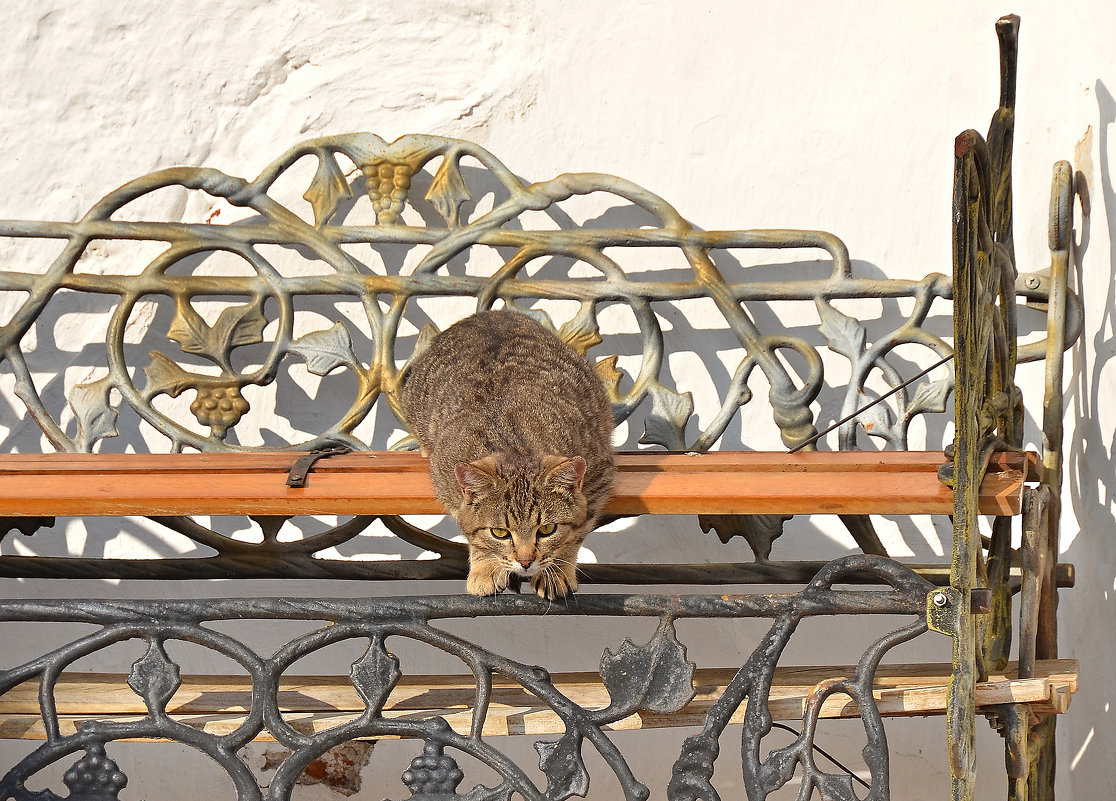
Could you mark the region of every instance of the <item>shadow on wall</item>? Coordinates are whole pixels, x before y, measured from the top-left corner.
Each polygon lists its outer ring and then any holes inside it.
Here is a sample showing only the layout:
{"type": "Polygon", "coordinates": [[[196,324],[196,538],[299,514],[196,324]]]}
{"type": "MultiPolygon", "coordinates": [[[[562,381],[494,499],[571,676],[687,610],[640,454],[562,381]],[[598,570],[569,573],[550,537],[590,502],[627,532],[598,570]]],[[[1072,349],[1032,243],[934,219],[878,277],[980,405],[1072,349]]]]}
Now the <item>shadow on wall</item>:
{"type": "Polygon", "coordinates": [[[1116,658],[1116,643],[1111,636],[1111,624],[1116,617],[1116,521],[1113,510],[1116,503],[1116,431],[1105,426],[1103,415],[1111,413],[1113,376],[1104,374],[1116,354],[1116,197],[1110,155],[1112,130],[1116,122],[1116,100],[1102,80],[1095,84],[1099,115],[1098,138],[1100,194],[1103,198],[1109,242],[1109,264],[1084,264],[1092,230],[1089,217],[1083,216],[1076,246],[1074,278],[1080,297],[1096,299],[1084,309],[1101,307],[1100,319],[1086,321],[1086,330],[1094,332],[1091,338],[1085,336],[1073,350],[1072,377],[1067,396],[1075,408],[1073,441],[1068,444],[1066,482],[1068,499],[1081,531],[1066,552],[1066,560],[1077,565],[1077,587],[1063,594],[1060,617],[1062,653],[1081,659],[1081,686],[1070,713],[1060,725],[1060,763],[1069,770],[1060,773],[1074,790],[1074,797],[1102,797],[1116,777],[1111,755],[1116,735],[1116,711],[1110,707],[1116,696],[1111,678],[1116,658]],[[1085,269],[1099,280],[1091,286],[1083,279],[1085,269]],[[1108,277],[1100,307],[1101,274],[1108,277]]]}

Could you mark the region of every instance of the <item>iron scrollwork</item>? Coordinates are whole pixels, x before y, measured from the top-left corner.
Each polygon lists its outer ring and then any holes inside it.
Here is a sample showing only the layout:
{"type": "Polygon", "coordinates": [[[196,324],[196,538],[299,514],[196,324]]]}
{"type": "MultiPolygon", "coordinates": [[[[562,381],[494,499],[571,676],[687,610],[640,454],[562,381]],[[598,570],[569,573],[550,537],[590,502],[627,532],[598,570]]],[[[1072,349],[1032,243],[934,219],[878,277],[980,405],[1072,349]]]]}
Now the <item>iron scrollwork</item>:
{"type": "Polygon", "coordinates": [[[513,793],[531,801],[555,801],[587,793],[590,778],[581,751],[591,743],[614,773],[628,801],[642,801],[650,796],[608,735],[608,726],[638,712],[669,714],[684,708],[693,697],[694,667],[676,633],[676,619],[766,617],[772,625],[709,712],[702,733],[686,741],[666,795],[673,801],[717,798],[710,781],[719,738],[734,712],[746,703],[743,735],[744,773],[750,799],[762,799],[800,772],[806,798],[814,788],[825,798],[855,800],[848,775],[824,773],[813,761],[812,743],[822,703],[832,694],[846,694],[859,706],[868,741],[863,753],[871,779],[870,799],[888,798],[888,755],[882,723],[872,695],[874,673],[887,650],[926,631],[923,609],[931,585],[901,565],[881,557],[861,555],[834,560],[799,593],[779,595],[576,595],[565,605],[552,606],[534,596],[449,596],[357,600],[215,599],[202,604],[188,601],[0,601],[0,619],[95,623],[100,629],[29,662],[0,672],[0,695],[26,681],[39,681],[46,741],[0,779],[1,801],[54,801],[56,796],[27,791],[26,782],[42,769],[79,751],[85,752],[66,779],[73,801],[86,801],[116,792],[127,781],[105,754],[106,745],[122,739],[159,738],[188,744],[207,755],[230,776],[240,799],[287,799],[306,766],[334,746],[360,738],[401,737],[422,741],[424,750],[402,777],[415,799],[510,799],[513,793]],[[438,628],[435,621],[460,617],[537,615],[542,614],[658,617],[658,629],[645,645],[626,640],[616,651],[604,650],[599,673],[611,701],[600,709],[584,709],[562,694],[545,669],[502,656],[438,628]],[[915,620],[871,644],[850,677],[820,684],[807,700],[803,731],[794,744],[760,759],[760,742],[773,728],[767,700],[778,661],[800,621],[813,615],[904,614],[915,620]],[[138,640],[146,645],[127,681],[148,712],[132,721],[86,720],[72,734],[64,731],[53,701],[57,679],[73,662],[119,643],[138,640]],[[175,719],[167,705],[180,685],[180,670],[165,647],[172,642],[192,643],[237,661],[252,683],[251,706],[236,729],[221,735],[175,719]],[[467,729],[458,730],[438,714],[423,718],[384,715],[388,699],[404,668],[387,646],[392,638],[412,639],[460,659],[475,679],[472,716],[467,729]],[[367,641],[367,649],[351,666],[350,681],[365,705],[363,713],[320,730],[299,729],[283,716],[278,699],[283,673],[297,660],[349,639],[367,641]],[[512,680],[547,705],[562,720],[564,734],[535,744],[546,786],[539,786],[484,736],[495,675],[512,680]],[[327,620],[327,626],[293,638],[268,658],[205,623],[227,619],[327,620]],[[265,730],[291,752],[273,775],[266,794],[236,751],[265,730]],[[458,795],[463,773],[449,751],[467,754],[492,768],[503,780],[495,787],[480,785],[458,795]],[[851,572],[872,571],[887,590],[835,590],[851,572]]]}
{"type": "MultiPolygon", "coordinates": [[[[396,412],[395,391],[402,368],[399,344],[412,337],[411,359],[438,328],[424,317],[419,304],[433,298],[465,299],[481,310],[502,302],[531,314],[592,360],[611,394],[617,423],[643,423],[642,443],[691,452],[713,448],[753,395],[754,376],[762,375],[779,438],[790,447],[817,434],[813,408],[824,383],[825,349],[850,365],[840,415],[855,412],[874,395],[873,386],[900,387],[911,346],[935,361],[953,350],[926,322],[932,310],[952,296],[949,278],[936,272],[919,281],[856,278],[844,243],[826,232],[785,230],[700,231],[660,197],[623,179],[594,173],[568,174],[528,185],[475,143],[413,134],[389,143],[370,133],[313,139],[289,150],[251,181],[206,168],[171,167],[134,180],[103,198],[77,223],[0,221],[0,236],[62,239],[66,246],[44,272],[0,271],[0,289],[27,293],[0,335],[0,354],[31,417],[58,451],[92,451],[121,435],[122,414],[165,437],[168,450],[370,448],[357,432],[381,406],[396,412]],[[670,303],[706,299],[742,353],[710,418],[698,420],[692,393],[677,391],[667,360],[661,311],[670,303]],[[36,323],[48,324],[52,300],[69,293],[110,302],[101,359],[108,373],[70,388],[57,409],[57,389],[32,381],[36,352],[23,346],[36,323]],[[297,375],[352,378],[332,420],[314,420],[302,436],[275,433],[262,445],[249,445],[253,404],[266,409],[297,375]],[[173,188],[251,215],[233,225],[122,220],[131,208],[173,188]],[[832,264],[827,276],[770,282],[743,267],[732,253],[750,250],[820,251],[832,264]],[[94,242],[157,242],[164,248],[145,265],[93,276],[82,268],[94,242]],[[914,306],[894,330],[870,339],[867,328],[837,305],[861,298],[911,298],[914,306]],[[814,303],[819,319],[813,336],[763,330],[756,309],[803,301],[814,303]],[[601,331],[600,315],[615,306],[629,312],[640,351],[629,364],[601,331]],[[609,228],[609,216],[577,224],[562,204],[584,194],[621,204],[621,226],[609,228]],[[274,196],[308,159],[315,167],[304,194],[312,222],[274,196]],[[675,254],[680,260],[667,281],[616,253],[633,250],[675,254]],[[350,224],[365,197],[371,205],[375,224],[350,224]],[[487,248],[500,254],[496,265],[472,259],[487,248]],[[207,265],[219,257],[233,261],[218,274],[207,265]],[[563,302],[570,311],[539,307],[539,300],[563,302]],[[299,326],[295,318],[312,313],[316,324],[299,326]],[[421,253],[412,266],[399,252],[421,253]],[[540,211],[558,228],[538,225],[540,211]],[[283,264],[275,250],[298,261],[283,264]]],[[[171,577],[187,575],[267,575],[268,565],[282,564],[284,577],[443,578],[460,576],[459,558],[390,565],[316,559],[305,543],[333,547],[358,535],[364,526],[348,522],[329,534],[293,542],[265,541],[253,550],[195,523],[161,520],[217,555],[174,559],[73,561],[0,557],[0,569],[10,576],[31,574],[171,577]]],[[[888,448],[906,448],[911,421],[943,410],[953,387],[953,368],[947,365],[944,376],[901,389],[893,400],[841,426],[836,446],[855,449],[862,434],[888,448]]],[[[758,560],[765,561],[784,518],[719,516],[701,520],[703,530],[747,538],[758,560]]],[[[886,553],[868,519],[849,517],[845,523],[864,552],[886,553]]],[[[453,544],[427,533],[422,548],[455,558],[453,544]]],[[[132,435],[127,444],[148,449],[132,435]]]]}
{"type": "MultiPolygon", "coordinates": [[[[787,447],[809,440],[817,431],[812,408],[825,382],[825,349],[849,364],[839,416],[864,408],[880,386],[900,389],[891,403],[878,405],[841,426],[835,444],[842,449],[862,447],[865,436],[887,448],[905,449],[913,420],[944,411],[955,382],[951,363],[942,376],[903,387],[912,347],[934,361],[954,352],[927,319],[955,293],[949,277],[935,272],[918,281],[857,278],[842,240],[826,232],[785,230],[700,231],[660,197],[623,179],[594,173],[568,174],[529,185],[475,143],[414,134],[389,143],[371,133],[314,139],[292,147],[251,181],[208,168],[175,167],[144,176],[105,196],[77,223],[3,221],[2,236],[61,239],[65,248],[43,272],[0,271],[0,289],[27,293],[0,334],[0,359],[14,375],[16,394],[56,450],[88,453],[121,435],[122,413],[164,436],[169,450],[370,448],[357,430],[383,406],[394,411],[401,341],[413,336],[410,359],[437,330],[417,305],[431,298],[467,299],[481,309],[503,302],[534,316],[591,359],[612,396],[617,423],[643,423],[642,444],[700,452],[715,446],[753,394],[753,377],[762,373],[776,429],[787,447]],[[693,396],[673,387],[660,312],[667,303],[707,298],[742,352],[711,417],[698,423],[693,396]],[[109,301],[102,355],[90,363],[107,365],[107,374],[69,387],[59,409],[57,381],[40,388],[31,375],[49,370],[24,343],[37,324],[50,325],[50,304],[64,294],[109,301]],[[302,372],[322,379],[343,374],[352,377],[333,420],[313,420],[303,435],[274,433],[263,445],[248,445],[253,404],[266,409],[302,372]],[[233,224],[124,221],[132,208],[171,188],[250,215],[233,224]],[[815,279],[764,281],[732,257],[743,250],[821,251],[832,264],[829,274],[815,279]],[[867,326],[837,308],[841,302],[866,298],[910,298],[912,309],[893,330],[869,338],[867,326]],[[96,276],[83,268],[95,243],[158,242],[164,249],[137,271],[132,263],[96,276]],[[818,319],[814,336],[765,331],[755,309],[797,301],[812,302],[818,319]],[[641,351],[630,366],[601,334],[600,314],[616,306],[629,310],[641,351]],[[577,224],[562,204],[586,194],[624,205],[623,226],[607,227],[608,217],[577,224]],[[621,249],[678,254],[681,264],[670,282],[615,255],[621,249]],[[304,193],[309,220],[276,189],[309,161],[315,166],[304,193]],[[574,304],[563,318],[538,306],[540,299],[574,304]],[[471,255],[489,248],[500,254],[497,265],[474,262],[471,255]],[[365,197],[375,224],[352,224],[365,197]],[[320,323],[299,327],[295,317],[312,312],[320,323]],[[218,274],[208,265],[218,257],[233,261],[218,274]],[[418,333],[403,333],[417,313],[418,333]],[[535,223],[541,211],[557,228],[535,223]]],[[[330,533],[283,542],[266,538],[255,549],[187,520],[159,520],[216,555],[154,560],[35,558],[0,556],[2,574],[136,577],[267,576],[280,563],[283,577],[456,578],[462,573],[459,550],[443,538],[385,519],[391,532],[444,558],[393,564],[316,559],[317,552],[354,540],[373,520],[346,521],[330,533]]],[[[780,516],[708,516],[699,523],[725,540],[742,535],[763,563],[786,520],[780,516]]],[[[843,521],[864,553],[887,553],[867,517],[846,516],[843,521]]],[[[1041,286],[1021,288],[1032,301],[1042,296],[1041,286]]],[[[119,446],[151,447],[133,435],[119,446]]],[[[1010,114],[998,139],[1010,141],[1010,114]]],[[[1004,282],[1005,301],[1013,299],[1012,281],[1004,282]]],[[[1014,342],[1013,331],[1004,330],[999,342],[1014,342]]]]}

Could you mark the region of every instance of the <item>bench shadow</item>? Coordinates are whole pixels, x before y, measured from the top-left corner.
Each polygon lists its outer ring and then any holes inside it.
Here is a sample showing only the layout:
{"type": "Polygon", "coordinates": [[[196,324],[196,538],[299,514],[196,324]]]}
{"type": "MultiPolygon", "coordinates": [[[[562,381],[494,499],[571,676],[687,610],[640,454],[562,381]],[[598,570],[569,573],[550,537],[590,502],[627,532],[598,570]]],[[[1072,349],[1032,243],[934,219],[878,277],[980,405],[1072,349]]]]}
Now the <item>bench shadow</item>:
{"type": "MultiPolygon", "coordinates": [[[[1069,354],[1070,377],[1065,403],[1073,408],[1072,438],[1066,444],[1065,500],[1073,511],[1062,519],[1077,521],[1078,530],[1069,544],[1063,531],[1063,558],[1077,566],[1076,588],[1061,597],[1061,617],[1078,625],[1063,627],[1063,640],[1072,644],[1064,649],[1082,659],[1082,675],[1104,676],[1116,661],[1116,649],[1110,637],[1096,637],[1091,623],[1116,617],[1116,541],[1109,534],[1116,529],[1116,431],[1103,424],[1112,402],[1111,366],[1116,355],[1116,231],[1116,195],[1111,162],[1112,133],[1116,122],[1116,99],[1102,80],[1095,83],[1098,110],[1097,146],[1100,187],[1085,186],[1093,211],[1106,210],[1108,263],[1094,264],[1090,252],[1091,217],[1081,215],[1070,279],[1080,297],[1091,299],[1085,306],[1086,315],[1095,308],[1099,319],[1087,320],[1086,330],[1094,335],[1081,337],[1069,354]],[[1086,282],[1086,267],[1096,280],[1086,282]]],[[[1061,742],[1059,759],[1070,758],[1068,783],[1098,790],[1097,777],[1111,776],[1111,759],[1102,744],[1116,739],[1116,715],[1109,709],[1114,699],[1111,683],[1096,680],[1083,682],[1073,708],[1081,708],[1059,723],[1061,742]]],[[[1077,181],[1084,185],[1085,176],[1078,172],[1077,181]]]]}

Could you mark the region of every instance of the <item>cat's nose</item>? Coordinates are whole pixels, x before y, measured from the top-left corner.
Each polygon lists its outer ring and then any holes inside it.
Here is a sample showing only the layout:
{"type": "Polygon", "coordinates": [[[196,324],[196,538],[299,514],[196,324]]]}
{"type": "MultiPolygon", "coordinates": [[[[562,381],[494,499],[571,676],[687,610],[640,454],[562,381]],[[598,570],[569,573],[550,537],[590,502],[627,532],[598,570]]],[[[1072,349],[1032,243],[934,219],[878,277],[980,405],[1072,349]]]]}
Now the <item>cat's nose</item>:
{"type": "Polygon", "coordinates": [[[532,565],[534,561],[533,557],[529,558],[517,558],[517,560],[524,568],[528,568],[532,565]]]}

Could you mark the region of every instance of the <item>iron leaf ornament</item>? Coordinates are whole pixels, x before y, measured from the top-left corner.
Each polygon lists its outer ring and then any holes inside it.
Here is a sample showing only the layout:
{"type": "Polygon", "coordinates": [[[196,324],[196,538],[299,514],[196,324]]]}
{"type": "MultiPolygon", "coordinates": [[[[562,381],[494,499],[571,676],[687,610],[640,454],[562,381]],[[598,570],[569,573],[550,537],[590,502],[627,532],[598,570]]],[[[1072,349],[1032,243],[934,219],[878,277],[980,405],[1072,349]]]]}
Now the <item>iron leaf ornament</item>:
{"type": "Polygon", "coordinates": [[[648,643],[639,647],[630,639],[625,639],[616,653],[606,648],[601,659],[600,674],[612,702],[603,714],[611,718],[618,714],[626,715],[641,710],[662,714],[674,713],[685,707],[694,698],[693,677],[696,665],[688,661],[685,647],[677,638],[673,622],[664,620],[648,643]]]}
{"type": "Polygon", "coordinates": [[[167,704],[181,683],[179,666],[170,659],[165,651],[161,640],[151,639],[146,654],[133,664],[127,683],[135,693],[143,698],[149,710],[153,713],[164,713],[167,704]]]}
{"type": "Polygon", "coordinates": [[[757,562],[767,562],[769,558],[774,540],[783,534],[785,522],[793,517],[792,515],[762,514],[753,515],[698,515],[698,522],[703,534],[714,530],[721,542],[727,544],[733,537],[740,536],[746,540],[757,562]]]}
{"type": "Polygon", "coordinates": [[[671,451],[685,451],[685,427],[694,410],[693,395],[689,392],[679,393],[656,381],[648,384],[648,391],[652,400],[652,407],[645,423],[645,431],[639,443],[661,445],[671,451]]]}
{"type": "Polygon", "coordinates": [[[91,452],[97,440],[118,436],[117,422],[119,413],[110,403],[110,393],[115,385],[110,375],[96,381],[77,385],[71,390],[70,403],[77,422],[77,433],[76,444],[78,449],[84,452],[91,452]]]}
{"type": "Polygon", "coordinates": [[[321,152],[317,169],[309,187],[302,197],[311,204],[315,227],[322,228],[335,213],[341,201],[353,197],[349,184],[332,154],[321,152]]]}
{"type": "Polygon", "coordinates": [[[863,356],[867,337],[866,330],[855,319],[844,314],[822,299],[817,299],[816,304],[820,318],[819,330],[826,339],[832,350],[845,356],[855,366],[859,364],[863,356]]]}
{"type": "Polygon", "coordinates": [[[578,314],[573,318],[562,325],[558,332],[559,338],[583,356],[593,347],[603,342],[593,310],[593,304],[587,302],[581,304],[578,314]]]}
{"type": "Polygon", "coordinates": [[[367,706],[368,714],[375,716],[379,715],[390,693],[402,675],[398,659],[384,647],[382,636],[377,635],[371,641],[365,654],[351,666],[350,678],[354,687],[367,706]]]}
{"type": "Polygon", "coordinates": [[[435,174],[425,198],[432,203],[449,227],[454,228],[460,226],[460,205],[471,199],[471,195],[460,173],[459,153],[447,153],[435,174]]]}
{"type": "Polygon", "coordinates": [[[908,421],[918,414],[945,412],[948,398],[952,390],[952,384],[947,379],[920,383],[912,400],[906,410],[905,417],[908,421]]]}
{"type": "Polygon", "coordinates": [[[166,336],[178,343],[184,352],[204,357],[231,372],[229,357],[232,349],[242,346],[256,344],[263,341],[263,331],[268,322],[262,311],[262,303],[258,302],[228,307],[222,310],[213,326],[208,325],[187,298],[183,297],[176,300],[176,314],[166,336]]]}
{"type": "Polygon", "coordinates": [[[308,371],[319,376],[325,376],[339,367],[352,367],[356,365],[357,360],[348,328],[340,321],[329,328],[308,333],[291,343],[290,350],[304,359],[308,371]]]}
{"type": "Polygon", "coordinates": [[[547,798],[553,801],[562,801],[573,796],[585,797],[589,788],[589,776],[581,755],[582,735],[575,730],[567,732],[559,741],[537,741],[534,746],[539,755],[539,766],[548,779],[547,798]]]}
{"type": "Polygon", "coordinates": [[[177,397],[184,391],[196,385],[201,376],[187,372],[175,362],[160,352],[156,350],[149,353],[150,364],[142,369],[146,379],[144,395],[150,399],[160,394],[166,394],[172,397],[177,397]]]}

